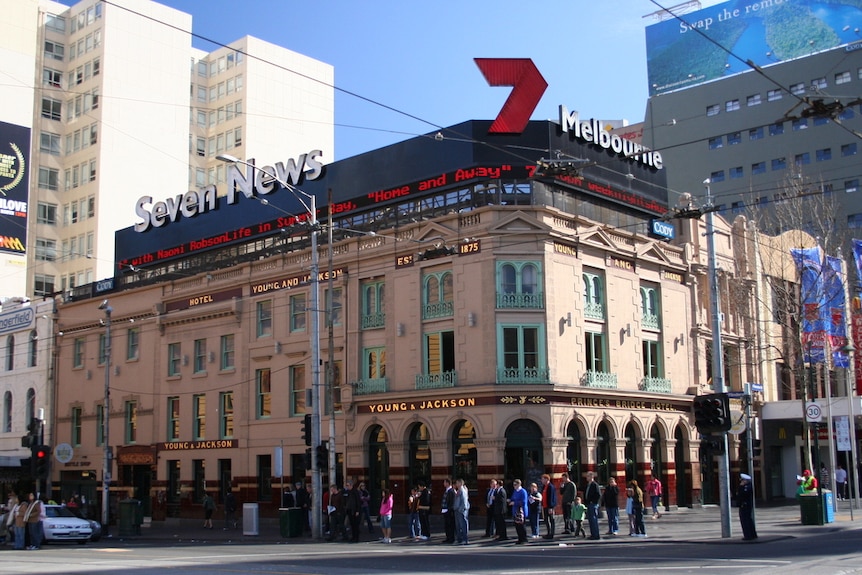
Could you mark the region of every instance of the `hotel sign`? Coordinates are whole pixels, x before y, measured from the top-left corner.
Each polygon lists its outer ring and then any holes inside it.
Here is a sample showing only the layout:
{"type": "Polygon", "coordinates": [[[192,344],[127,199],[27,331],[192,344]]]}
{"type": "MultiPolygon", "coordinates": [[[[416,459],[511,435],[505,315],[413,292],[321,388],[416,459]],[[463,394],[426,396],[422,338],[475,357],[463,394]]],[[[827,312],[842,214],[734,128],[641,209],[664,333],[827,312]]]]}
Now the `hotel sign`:
{"type": "Polygon", "coordinates": [[[188,441],[164,442],[158,444],[159,451],[190,451],[214,449],[234,448],[238,448],[238,440],[234,439],[226,439],[222,440],[210,440],[188,441]]]}

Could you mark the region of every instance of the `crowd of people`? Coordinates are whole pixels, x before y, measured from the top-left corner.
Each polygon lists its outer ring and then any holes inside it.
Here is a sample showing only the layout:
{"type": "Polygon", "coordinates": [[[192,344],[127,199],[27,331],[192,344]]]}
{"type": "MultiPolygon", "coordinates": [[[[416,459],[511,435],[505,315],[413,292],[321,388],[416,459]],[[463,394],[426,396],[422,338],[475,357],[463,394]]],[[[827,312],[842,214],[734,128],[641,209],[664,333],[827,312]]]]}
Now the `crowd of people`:
{"type": "Polygon", "coordinates": [[[12,543],[15,550],[40,550],[43,540],[43,522],[46,518],[45,502],[34,492],[30,492],[26,497],[20,498],[14,493],[9,496],[0,523],[0,530],[4,535],[2,541],[12,543]]]}

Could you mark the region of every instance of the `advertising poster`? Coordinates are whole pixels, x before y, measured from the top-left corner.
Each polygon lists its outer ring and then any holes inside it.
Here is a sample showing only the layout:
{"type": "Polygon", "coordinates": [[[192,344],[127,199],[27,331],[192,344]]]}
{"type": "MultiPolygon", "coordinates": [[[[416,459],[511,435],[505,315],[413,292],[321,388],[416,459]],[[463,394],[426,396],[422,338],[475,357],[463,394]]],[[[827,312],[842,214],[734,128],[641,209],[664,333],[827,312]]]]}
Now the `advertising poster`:
{"type": "Polygon", "coordinates": [[[687,87],[752,69],[746,62],[762,67],[844,45],[848,51],[862,48],[860,25],[862,21],[862,0],[732,0],[703,9],[667,18],[646,28],[649,92],[651,96],[687,87]]]}
{"type": "Polygon", "coordinates": [[[29,183],[29,169],[30,129],[21,126],[0,122],[0,251],[24,255],[26,248],[26,241],[29,183]]]}

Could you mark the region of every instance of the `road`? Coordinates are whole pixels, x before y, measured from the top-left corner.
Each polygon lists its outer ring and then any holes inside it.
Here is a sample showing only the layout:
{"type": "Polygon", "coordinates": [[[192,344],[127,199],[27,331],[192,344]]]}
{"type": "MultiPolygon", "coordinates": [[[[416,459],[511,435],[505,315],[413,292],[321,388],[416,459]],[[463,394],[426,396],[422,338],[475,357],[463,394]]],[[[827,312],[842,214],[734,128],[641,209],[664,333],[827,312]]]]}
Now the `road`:
{"type": "Polygon", "coordinates": [[[38,551],[13,551],[8,547],[0,551],[0,574],[79,574],[122,573],[126,575],[231,575],[242,574],[321,575],[455,573],[508,575],[558,575],[584,573],[636,574],[641,573],[755,574],[769,575],[862,573],[862,517],[852,522],[847,517],[823,526],[801,526],[793,511],[773,515],[763,512],[758,526],[760,537],[756,542],[742,542],[738,533],[732,538],[722,538],[714,510],[685,514],[669,514],[648,524],[648,539],[621,537],[593,541],[565,538],[552,542],[540,539],[522,547],[475,537],[470,547],[443,545],[438,537],[427,543],[399,540],[388,546],[368,539],[358,544],[313,542],[309,540],[281,540],[277,537],[247,538],[234,534],[188,532],[130,539],[112,538],[86,545],[49,545],[38,551]]]}

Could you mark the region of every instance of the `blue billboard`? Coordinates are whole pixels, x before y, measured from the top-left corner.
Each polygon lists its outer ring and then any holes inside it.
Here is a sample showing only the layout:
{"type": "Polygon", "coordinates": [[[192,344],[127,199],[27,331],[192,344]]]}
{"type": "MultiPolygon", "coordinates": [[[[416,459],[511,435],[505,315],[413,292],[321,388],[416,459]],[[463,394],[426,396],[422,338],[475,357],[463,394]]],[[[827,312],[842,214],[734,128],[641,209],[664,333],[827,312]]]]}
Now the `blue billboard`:
{"type": "Polygon", "coordinates": [[[0,122],[0,252],[9,252],[19,254],[25,253],[27,236],[27,223],[29,180],[30,129],[21,126],[0,122]]]}
{"type": "Polygon", "coordinates": [[[745,62],[749,60],[760,67],[804,56],[843,45],[862,41],[862,0],[733,0],[662,21],[646,28],[649,93],[654,95],[691,86],[751,69],[745,62]]]}

